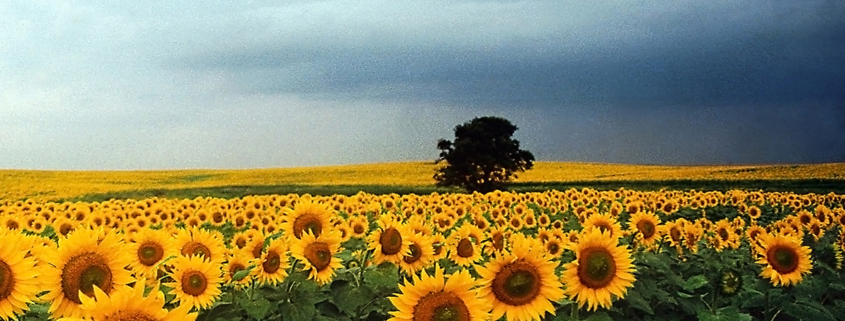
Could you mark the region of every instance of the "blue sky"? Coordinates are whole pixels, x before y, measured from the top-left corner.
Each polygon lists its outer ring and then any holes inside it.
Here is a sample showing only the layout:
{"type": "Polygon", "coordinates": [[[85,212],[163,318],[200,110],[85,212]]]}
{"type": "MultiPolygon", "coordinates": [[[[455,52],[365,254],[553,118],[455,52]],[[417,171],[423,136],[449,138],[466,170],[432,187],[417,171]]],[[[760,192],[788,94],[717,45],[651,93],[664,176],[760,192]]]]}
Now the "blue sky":
{"type": "Polygon", "coordinates": [[[731,164],[845,162],[845,3],[838,1],[602,1],[597,4],[583,1],[205,1],[196,3],[87,1],[11,1],[0,5],[0,168],[31,169],[147,169],[287,167],[436,159],[438,138],[452,139],[454,126],[482,115],[504,116],[519,127],[515,137],[540,160],[657,164],[731,164]]]}

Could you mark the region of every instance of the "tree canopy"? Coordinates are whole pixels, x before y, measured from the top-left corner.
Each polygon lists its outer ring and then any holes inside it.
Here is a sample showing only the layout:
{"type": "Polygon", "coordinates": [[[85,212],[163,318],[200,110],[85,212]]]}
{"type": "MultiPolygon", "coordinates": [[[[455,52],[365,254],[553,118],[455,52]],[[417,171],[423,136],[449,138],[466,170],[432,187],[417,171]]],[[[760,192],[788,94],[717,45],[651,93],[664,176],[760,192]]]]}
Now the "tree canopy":
{"type": "Polygon", "coordinates": [[[446,161],[448,165],[437,169],[434,176],[438,186],[456,186],[464,188],[469,191],[488,192],[504,188],[506,183],[516,177],[516,173],[533,168],[534,155],[529,151],[520,149],[519,142],[511,137],[518,128],[506,119],[493,116],[477,117],[470,121],[455,127],[455,137],[454,142],[440,138],[436,146],[441,152],[437,162],[446,161]]]}

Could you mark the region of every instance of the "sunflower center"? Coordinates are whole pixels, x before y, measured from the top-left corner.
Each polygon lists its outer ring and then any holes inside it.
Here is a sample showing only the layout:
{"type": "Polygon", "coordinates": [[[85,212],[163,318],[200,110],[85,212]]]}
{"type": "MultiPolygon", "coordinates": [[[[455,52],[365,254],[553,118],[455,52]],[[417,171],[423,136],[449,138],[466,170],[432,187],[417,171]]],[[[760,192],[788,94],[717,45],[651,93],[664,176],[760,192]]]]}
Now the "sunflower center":
{"type": "Polygon", "coordinates": [[[792,249],[787,247],[777,246],[768,250],[767,257],[770,264],[779,274],[787,274],[796,270],[799,262],[797,253],[792,249]]]}
{"type": "Polygon", "coordinates": [[[116,313],[105,318],[106,321],[154,321],[158,319],[146,313],[137,311],[127,311],[121,310],[116,313]]]}
{"type": "Polygon", "coordinates": [[[421,248],[418,244],[414,243],[412,243],[409,248],[410,248],[410,255],[406,255],[403,259],[405,263],[411,264],[417,261],[421,258],[422,254],[422,252],[421,248]]]}
{"type": "Polygon", "coordinates": [[[0,301],[5,300],[11,293],[15,285],[14,274],[10,266],[4,261],[0,259],[0,301]]]}
{"type": "Polygon", "coordinates": [[[589,248],[584,251],[578,263],[578,276],[582,284],[589,288],[598,289],[605,287],[613,280],[616,273],[616,265],[612,255],[606,249],[600,248],[589,248]]]}
{"type": "Polygon", "coordinates": [[[305,250],[305,257],[309,262],[318,272],[323,270],[329,266],[331,262],[332,254],[327,244],[320,242],[316,242],[309,244],[305,250]]]}
{"type": "Polygon", "coordinates": [[[605,222],[599,222],[594,225],[603,233],[609,231],[612,233],[612,229],[609,223],[605,222]]]}
{"type": "Polygon", "coordinates": [[[303,233],[306,231],[308,231],[316,237],[320,236],[322,229],[322,225],[319,219],[315,215],[307,213],[299,217],[295,220],[293,226],[294,234],[296,238],[301,238],[303,233]]]}
{"type": "Polygon", "coordinates": [[[247,269],[245,268],[247,267],[242,264],[238,263],[234,263],[229,266],[229,272],[231,276],[234,276],[237,272],[247,269]]]}
{"type": "Polygon", "coordinates": [[[146,266],[153,266],[163,258],[164,250],[161,245],[155,242],[144,242],[138,249],[137,255],[140,263],[146,266]]]}
{"type": "Polygon", "coordinates": [[[497,250],[498,251],[502,251],[504,248],[504,235],[500,233],[495,233],[497,234],[493,234],[492,239],[493,248],[497,250]]]}
{"type": "Polygon", "coordinates": [[[718,234],[723,241],[727,241],[729,238],[729,233],[726,228],[721,228],[718,230],[718,234]]]}
{"type": "Polygon", "coordinates": [[[382,253],[386,255],[393,255],[400,252],[402,245],[402,237],[400,232],[395,228],[391,227],[383,231],[382,235],[380,237],[379,241],[382,247],[382,253]]]}
{"type": "Polygon", "coordinates": [[[356,234],[363,234],[364,232],[364,226],[361,224],[355,224],[353,227],[353,232],[356,234]]]}
{"type": "Polygon", "coordinates": [[[554,255],[558,254],[560,250],[560,247],[558,243],[554,242],[547,244],[547,250],[549,254],[554,255]]]}
{"type": "Polygon", "coordinates": [[[457,255],[463,258],[468,258],[473,256],[474,252],[473,244],[472,243],[469,238],[462,238],[459,242],[457,246],[457,255]]]}
{"type": "Polygon", "coordinates": [[[199,296],[206,292],[205,291],[208,285],[207,279],[204,274],[198,271],[188,271],[182,275],[181,279],[182,287],[182,291],[186,294],[193,296],[199,296]]]}
{"type": "Polygon", "coordinates": [[[433,245],[434,255],[436,256],[441,254],[444,248],[443,244],[441,243],[434,243],[433,245]]]}
{"type": "Polygon", "coordinates": [[[673,242],[679,242],[681,237],[681,233],[680,229],[676,226],[673,226],[670,230],[670,236],[673,242]]]}
{"type": "Polygon", "coordinates": [[[210,259],[211,255],[210,249],[206,246],[199,242],[194,241],[190,241],[183,246],[180,253],[184,256],[200,256],[205,258],[210,259]]]}
{"type": "Polygon", "coordinates": [[[515,306],[520,306],[532,302],[536,296],[540,294],[541,282],[539,273],[534,266],[522,260],[518,260],[503,267],[496,275],[493,281],[492,291],[498,300],[508,305],[515,306]]]}
{"type": "Polygon", "coordinates": [[[638,222],[636,226],[638,229],[642,234],[644,239],[648,239],[652,237],[655,233],[656,232],[655,225],[651,222],[646,220],[642,220],[638,222]]]}
{"type": "Polygon", "coordinates": [[[260,258],[262,253],[263,249],[264,242],[262,241],[260,242],[256,242],[251,251],[251,255],[252,254],[254,258],[260,258]]]}
{"type": "Polygon", "coordinates": [[[106,261],[101,255],[89,252],[78,255],[72,258],[67,262],[62,270],[61,281],[62,289],[66,298],[78,304],[81,304],[78,294],[80,291],[87,296],[93,296],[93,286],[95,285],[106,293],[110,292],[113,286],[112,275],[111,271],[106,261]]]}
{"type": "Polygon", "coordinates": [[[268,253],[266,258],[262,264],[262,266],[265,272],[271,274],[276,272],[280,268],[281,264],[281,259],[279,255],[276,251],[272,251],[268,253]]]}
{"type": "Polygon", "coordinates": [[[470,320],[470,315],[469,310],[464,302],[453,293],[445,292],[438,292],[429,294],[420,299],[414,308],[413,317],[413,321],[453,321],[470,320]]]}
{"type": "Polygon", "coordinates": [[[243,238],[237,238],[235,242],[235,244],[237,247],[237,248],[241,249],[245,247],[247,243],[247,239],[243,238]]]}

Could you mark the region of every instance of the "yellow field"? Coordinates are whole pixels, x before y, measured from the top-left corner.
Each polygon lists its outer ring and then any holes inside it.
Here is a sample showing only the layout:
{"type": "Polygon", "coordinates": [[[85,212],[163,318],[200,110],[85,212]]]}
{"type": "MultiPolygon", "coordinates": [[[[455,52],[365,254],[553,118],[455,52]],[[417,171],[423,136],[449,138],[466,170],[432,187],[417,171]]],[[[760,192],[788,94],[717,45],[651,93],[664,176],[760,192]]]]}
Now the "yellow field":
{"type": "MultiPolygon", "coordinates": [[[[160,188],[167,189],[245,185],[273,185],[292,184],[315,185],[373,184],[386,185],[434,185],[432,176],[437,165],[432,162],[398,162],[394,163],[311,167],[235,170],[178,170],[156,171],[48,171],[26,170],[0,170],[0,199],[34,199],[45,200],[69,198],[87,194],[116,191],[160,188]]],[[[796,179],[819,178],[845,179],[845,163],[794,165],[726,166],[663,166],[554,162],[536,162],[533,169],[521,174],[516,181],[521,182],[585,181],[592,180],[656,180],[679,179],[796,179]]]]}

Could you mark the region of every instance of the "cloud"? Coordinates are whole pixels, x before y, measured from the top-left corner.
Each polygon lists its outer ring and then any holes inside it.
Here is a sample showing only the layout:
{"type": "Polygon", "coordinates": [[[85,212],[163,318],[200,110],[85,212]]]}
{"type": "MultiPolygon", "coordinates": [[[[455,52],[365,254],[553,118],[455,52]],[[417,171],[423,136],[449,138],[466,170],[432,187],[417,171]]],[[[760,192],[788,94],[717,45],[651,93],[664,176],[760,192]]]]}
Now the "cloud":
{"type": "Polygon", "coordinates": [[[0,7],[0,44],[0,86],[0,168],[110,169],[223,167],[234,168],[316,165],[436,158],[435,140],[450,137],[453,126],[481,115],[502,115],[521,127],[516,135],[539,159],[647,163],[710,163],[807,162],[845,160],[844,150],[845,70],[845,4],[839,1],[604,1],[596,4],[579,1],[283,1],[175,3],[163,2],[62,1],[10,1],[0,7]]]}
{"type": "Polygon", "coordinates": [[[834,18],[815,19],[819,11],[829,18],[845,12],[845,6],[834,2],[807,3],[805,7],[787,8],[763,1],[738,3],[727,1],[670,3],[646,1],[635,4],[615,1],[602,5],[569,2],[437,3],[410,7],[402,1],[385,6],[326,6],[312,3],[256,13],[276,38],[254,44],[248,40],[237,46],[188,54],[174,61],[175,65],[194,70],[216,70],[228,75],[238,91],[249,93],[281,93],[333,99],[392,99],[473,105],[517,105],[534,104],[550,106],[582,103],[720,105],[765,100],[773,102],[844,99],[838,88],[845,79],[845,71],[835,67],[845,63],[845,23],[834,18]]]}

